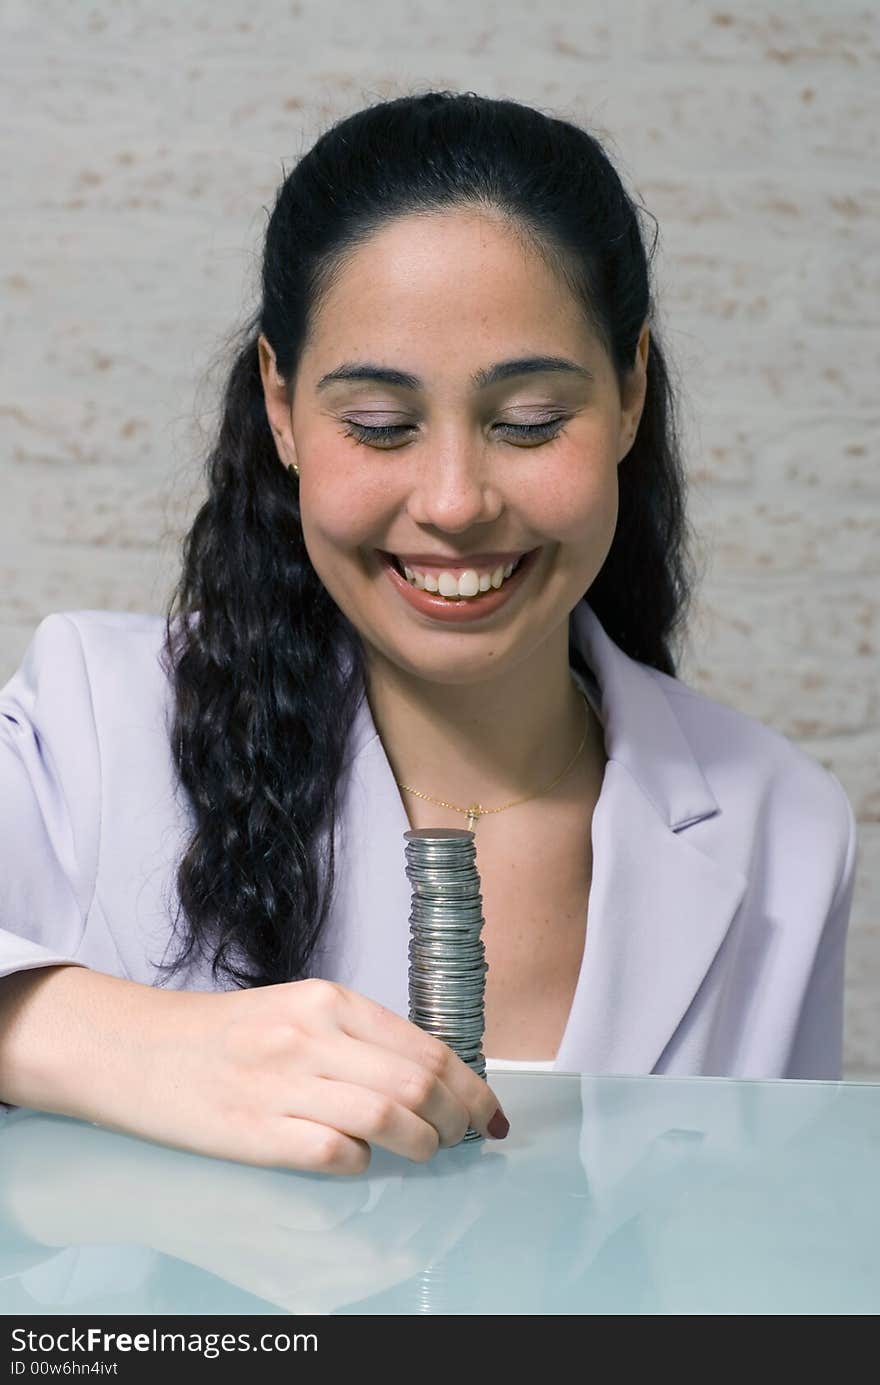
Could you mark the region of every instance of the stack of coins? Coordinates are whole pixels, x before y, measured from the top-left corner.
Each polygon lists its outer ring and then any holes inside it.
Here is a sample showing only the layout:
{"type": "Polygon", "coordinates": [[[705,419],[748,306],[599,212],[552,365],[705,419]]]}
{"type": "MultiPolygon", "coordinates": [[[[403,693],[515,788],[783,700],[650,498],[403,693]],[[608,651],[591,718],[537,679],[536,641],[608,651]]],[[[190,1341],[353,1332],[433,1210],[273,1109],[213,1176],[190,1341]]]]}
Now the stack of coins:
{"type": "MultiPolygon", "coordinates": [[[[406,873],[412,885],[409,956],[409,1020],[449,1045],[457,1055],[485,1080],[486,1070],[483,1052],[485,976],[488,969],[481,934],[483,923],[480,881],[476,864],[475,833],[467,829],[425,828],[405,832],[406,873]]],[[[480,1139],[479,1132],[469,1127],[463,1140],[480,1139]]]]}

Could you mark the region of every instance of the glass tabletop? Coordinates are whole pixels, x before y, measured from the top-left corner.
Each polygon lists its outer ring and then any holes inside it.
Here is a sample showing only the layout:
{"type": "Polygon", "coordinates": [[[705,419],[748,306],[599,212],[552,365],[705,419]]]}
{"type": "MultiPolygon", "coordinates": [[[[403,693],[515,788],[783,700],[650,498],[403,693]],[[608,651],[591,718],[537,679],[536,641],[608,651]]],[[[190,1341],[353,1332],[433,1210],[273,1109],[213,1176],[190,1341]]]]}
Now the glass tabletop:
{"type": "Polygon", "coordinates": [[[377,1148],[365,1174],[344,1178],[241,1165],[174,1150],[61,1117],[16,1110],[0,1126],[0,1314],[873,1314],[880,1310],[880,1084],[787,1081],[763,1082],[717,1078],[615,1077],[498,1072],[491,1079],[512,1125],[507,1141],[469,1141],[418,1165],[377,1148]]]}

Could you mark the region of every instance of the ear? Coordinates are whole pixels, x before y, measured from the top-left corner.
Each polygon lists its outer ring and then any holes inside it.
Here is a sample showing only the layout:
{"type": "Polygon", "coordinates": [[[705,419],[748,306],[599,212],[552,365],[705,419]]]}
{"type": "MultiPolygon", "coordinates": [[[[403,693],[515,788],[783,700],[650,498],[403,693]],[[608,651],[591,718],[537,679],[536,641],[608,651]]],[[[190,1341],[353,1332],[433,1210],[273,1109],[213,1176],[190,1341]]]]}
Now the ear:
{"type": "Polygon", "coordinates": [[[650,343],[650,331],[646,321],[642,326],[637,345],[634,364],[626,375],[620,431],[622,443],[625,449],[618,460],[622,461],[632,447],[638,428],[644,406],[647,386],[647,366],[650,343]]]}
{"type": "Polygon", "coordinates": [[[285,467],[297,461],[292,433],[290,405],[287,396],[287,385],[277,369],[275,354],[266,337],[261,333],[258,338],[258,356],[266,411],[279,459],[285,467]]]}

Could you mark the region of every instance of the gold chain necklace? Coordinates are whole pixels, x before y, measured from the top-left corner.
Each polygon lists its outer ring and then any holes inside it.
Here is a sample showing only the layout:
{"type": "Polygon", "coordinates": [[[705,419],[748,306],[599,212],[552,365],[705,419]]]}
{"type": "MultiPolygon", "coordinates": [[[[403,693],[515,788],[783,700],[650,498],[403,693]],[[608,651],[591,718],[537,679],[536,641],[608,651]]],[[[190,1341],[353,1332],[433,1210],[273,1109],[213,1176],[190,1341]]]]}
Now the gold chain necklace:
{"type": "Polygon", "coordinates": [[[589,703],[585,693],[579,688],[585,704],[585,727],[583,736],[576,752],[563,771],[546,788],[496,808],[486,808],[475,802],[468,808],[463,808],[445,801],[434,798],[395,780],[399,788],[433,804],[459,812],[468,817],[467,830],[474,830],[477,820],[482,816],[500,812],[529,800],[547,793],[568,773],[580,755],[585,745],[589,727],[589,703]]]}

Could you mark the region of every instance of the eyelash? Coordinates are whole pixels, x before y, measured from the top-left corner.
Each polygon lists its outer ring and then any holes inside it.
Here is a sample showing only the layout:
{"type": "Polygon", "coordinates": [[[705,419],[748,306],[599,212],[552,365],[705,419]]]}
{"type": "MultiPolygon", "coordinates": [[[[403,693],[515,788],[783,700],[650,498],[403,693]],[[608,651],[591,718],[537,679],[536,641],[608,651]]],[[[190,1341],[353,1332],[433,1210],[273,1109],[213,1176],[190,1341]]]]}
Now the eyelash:
{"type": "MultiPolygon", "coordinates": [[[[391,442],[415,425],[406,425],[369,426],[346,420],[345,436],[351,437],[358,443],[369,444],[373,442],[391,442]]],[[[500,424],[497,426],[521,439],[534,438],[548,441],[561,434],[563,425],[567,420],[564,416],[533,425],[500,424]]]]}

